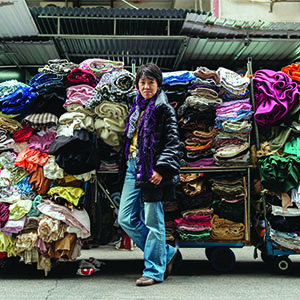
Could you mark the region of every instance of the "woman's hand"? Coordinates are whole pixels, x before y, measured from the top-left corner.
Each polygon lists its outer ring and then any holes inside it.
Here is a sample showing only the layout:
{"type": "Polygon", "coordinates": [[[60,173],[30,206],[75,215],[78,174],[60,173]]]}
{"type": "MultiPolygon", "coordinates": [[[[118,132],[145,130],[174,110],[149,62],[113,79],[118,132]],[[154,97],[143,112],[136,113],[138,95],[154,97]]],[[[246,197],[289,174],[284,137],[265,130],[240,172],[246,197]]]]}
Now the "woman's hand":
{"type": "Polygon", "coordinates": [[[160,184],[161,180],[162,180],[162,176],[160,174],[153,170],[153,174],[152,176],[149,180],[151,183],[156,185],[160,184]]]}

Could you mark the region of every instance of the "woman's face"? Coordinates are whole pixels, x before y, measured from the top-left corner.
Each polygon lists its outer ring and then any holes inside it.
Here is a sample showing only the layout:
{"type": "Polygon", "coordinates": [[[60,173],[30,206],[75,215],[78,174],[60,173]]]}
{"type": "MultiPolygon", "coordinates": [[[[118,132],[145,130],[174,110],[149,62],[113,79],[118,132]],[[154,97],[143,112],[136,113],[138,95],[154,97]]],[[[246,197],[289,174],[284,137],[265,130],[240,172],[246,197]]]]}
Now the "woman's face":
{"type": "Polygon", "coordinates": [[[149,99],[153,97],[156,93],[158,89],[158,85],[157,81],[153,79],[149,79],[143,76],[143,77],[140,78],[138,82],[138,87],[141,94],[144,99],[149,99]]]}

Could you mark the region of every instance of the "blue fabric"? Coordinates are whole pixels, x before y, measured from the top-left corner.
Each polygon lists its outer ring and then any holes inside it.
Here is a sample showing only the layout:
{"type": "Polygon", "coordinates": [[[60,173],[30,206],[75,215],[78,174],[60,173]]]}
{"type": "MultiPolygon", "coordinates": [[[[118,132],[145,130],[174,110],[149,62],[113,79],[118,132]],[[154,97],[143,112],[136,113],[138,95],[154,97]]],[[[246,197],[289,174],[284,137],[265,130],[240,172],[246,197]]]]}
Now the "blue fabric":
{"type": "Polygon", "coordinates": [[[21,114],[28,110],[34,103],[36,99],[37,95],[38,94],[30,91],[30,87],[20,85],[14,92],[0,99],[0,108],[2,113],[8,115],[14,115],[21,114]]]}
{"type": "Polygon", "coordinates": [[[141,203],[140,198],[141,190],[135,188],[135,173],[136,159],[129,159],[127,162],[127,168],[125,180],[121,196],[118,220],[119,224],[123,229],[144,253],[144,263],[145,267],[143,272],[143,276],[146,276],[160,282],[164,280],[164,273],[166,269],[166,265],[174,255],[176,250],[177,249],[166,243],[164,218],[163,203],[161,202],[153,202],[141,203]]]}
{"type": "Polygon", "coordinates": [[[21,191],[21,193],[22,193],[26,194],[32,191],[32,186],[29,182],[29,176],[26,177],[20,181],[19,181],[17,185],[21,191]]]}
{"type": "Polygon", "coordinates": [[[196,77],[192,71],[175,71],[171,72],[164,72],[162,73],[163,77],[163,84],[174,84],[179,83],[183,84],[184,83],[188,83],[191,81],[196,79],[196,77]]]}
{"type": "Polygon", "coordinates": [[[60,88],[58,87],[63,87],[63,83],[64,77],[56,74],[50,73],[45,73],[41,72],[37,74],[30,80],[29,85],[31,87],[31,91],[38,92],[39,94],[43,94],[47,92],[51,89],[60,88]]]}

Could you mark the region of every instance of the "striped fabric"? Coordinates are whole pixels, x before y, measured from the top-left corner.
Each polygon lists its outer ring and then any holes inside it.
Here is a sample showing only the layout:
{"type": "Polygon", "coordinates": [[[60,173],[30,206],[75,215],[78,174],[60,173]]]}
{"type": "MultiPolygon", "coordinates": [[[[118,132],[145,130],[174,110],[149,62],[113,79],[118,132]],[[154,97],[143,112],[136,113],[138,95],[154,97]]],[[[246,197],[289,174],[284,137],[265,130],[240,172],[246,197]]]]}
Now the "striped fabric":
{"type": "Polygon", "coordinates": [[[51,127],[56,126],[58,123],[58,117],[53,114],[49,113],[45,112],[47,113],[41,113],[31,114],[27,116],[23,119],[23,123],[35,129],[40,130],[46,131],[51,127]]]}

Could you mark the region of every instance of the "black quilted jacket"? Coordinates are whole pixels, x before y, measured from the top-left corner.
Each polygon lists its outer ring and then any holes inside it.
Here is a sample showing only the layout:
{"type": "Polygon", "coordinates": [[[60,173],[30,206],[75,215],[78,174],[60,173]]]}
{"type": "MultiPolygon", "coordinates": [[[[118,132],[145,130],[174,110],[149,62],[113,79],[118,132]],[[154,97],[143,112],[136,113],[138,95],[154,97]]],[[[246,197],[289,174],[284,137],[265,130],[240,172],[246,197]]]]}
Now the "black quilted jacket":
{"type": "MultiPolygon", "coordinates": [[[[180,144],[178,124],[175,111],[169,103],[168,105],[168,99],[163,90],[161,92],[155,103],[155,109],[156,123],[154,129],[154,139],[155,139],[153,155],[153,169],[161,175],[162,175],[164,181],[168,180],[170,183],[175,181],[175,177],[177,178],[180,171],[180,144]],[[169,180],[173,178],[174,176],[174,180],[169,180]]],[[[120,174],[121,182],[124,181],[126,170],[126,160],[123,154],[120,165],[120,174]]],[[[151,192],[151,190],[166,189],[152,185],[154,188],[146,191],[142,191],[142,194],[146,192],[151,192]]],[[[166,197],[166,195],[162,196],[162,191],[159,192],[160,196],[157,198],[166,197]]],[[[154,201],[160,201],[163,199],[157,199],[154,201]]],[[[137,174],[139,174],[139,170],[137,170],[137,174]]]]}

